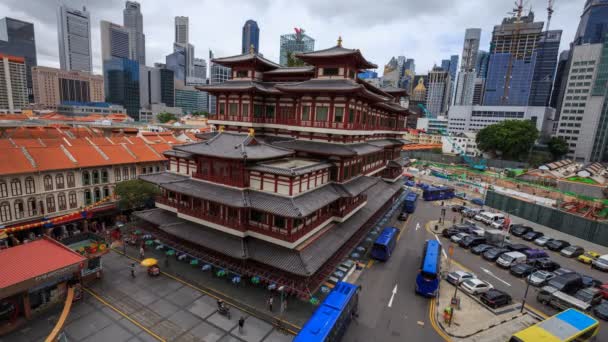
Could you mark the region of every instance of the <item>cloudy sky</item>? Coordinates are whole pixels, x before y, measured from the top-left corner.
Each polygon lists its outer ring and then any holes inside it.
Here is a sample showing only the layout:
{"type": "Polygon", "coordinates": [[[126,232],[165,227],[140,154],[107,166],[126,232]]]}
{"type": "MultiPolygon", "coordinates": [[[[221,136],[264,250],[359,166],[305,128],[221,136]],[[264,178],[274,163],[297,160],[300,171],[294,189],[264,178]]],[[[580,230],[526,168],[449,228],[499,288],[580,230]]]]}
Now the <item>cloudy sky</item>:
{"type": "MultiPolygon", "coordinates": [[[[416,60],[416,73],[425,73],[435,64],[452,54],[461,54],[464,31],[467,27],[482,27],[481,49],[488,49],[493,25],[498,24],[512,9],[514,0],[290,0],[141,0],[146,40],[147,65],[164,61],[164,56],[172,52],[172,43],[174,39],[174,16],[190,16],[190,40],[195,46],[197,57],[207,58],[209,48],[218,56],[240,54],[242,26],[247,19],[256,19],[261,30],[260,51],[267,57],[278,62],[280,34],[293,33],[293,27],[301,27],[316,40],[315,49],[321,49],[335,45],[337,37],[342,35],[344,47],[360,49],[367,58],[382,67],[392,56],[403,55],[416,60]]],[[[0,15],[33,22],[35,26],[38,60],[39,65],[59,67],[58,54],[56,9],[61,2],[74,7],[86,6],[91,15],[93,60],[95,71],[101,73],[101,60],[99,22],[104,19],[121,25],[124,0],[0,0],[0,15]]],[[[562,49],[567,48],[575,33],[585,0],[555,0],[551,29],[563,29],[562,49]]],[[[547,0],[525,0],[526,10],[532,8],[538,20],[546,21],[547,0]]]]}

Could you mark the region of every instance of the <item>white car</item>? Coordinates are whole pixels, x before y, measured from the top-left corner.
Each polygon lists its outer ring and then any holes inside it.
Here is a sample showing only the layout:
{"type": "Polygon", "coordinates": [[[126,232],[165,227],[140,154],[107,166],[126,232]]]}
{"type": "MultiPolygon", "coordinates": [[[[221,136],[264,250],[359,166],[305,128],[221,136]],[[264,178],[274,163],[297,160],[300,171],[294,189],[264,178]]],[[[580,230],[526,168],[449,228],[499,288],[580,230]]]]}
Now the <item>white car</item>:
{"type": "Polygon", "coordinates": [[[471,279],[464,281],[461,285],[462,289],[468,293],[474,295],[480,294],[488,291],[489,290],[493,288],[494,287],[490,284],[484,281],[474,278],[475,279],[471,279]]]}
{"type": "Polygon", "coordinates": [[[457,243],[462,239],[465,237],[470,235],[471,234],[463,233],[460,233],[456,234],[451,237],[451,241],[457,243]]]}
{"type": "Polygon", "coordinates": [[[495,229],[502,229],[504,224],[504,220],[498,220],[496,221],[491,223],[491,227],[495,229]]]}
{"type": "Polygon", "coordinates": [[[543,247],[549,242],[554,239],[549,236],[545,235],[534,240],[534,244],[543,247]]]}
{"type": "Polygon", "coordinates": [[[473,273],[469,272],[461,271],[453,271],[455,272],[451,272],[447,275],[446,280],[447,281],[453,285],[458,285],[462,283],[464,281],[470,279],[476,278],[476,277],[473,273]]]}

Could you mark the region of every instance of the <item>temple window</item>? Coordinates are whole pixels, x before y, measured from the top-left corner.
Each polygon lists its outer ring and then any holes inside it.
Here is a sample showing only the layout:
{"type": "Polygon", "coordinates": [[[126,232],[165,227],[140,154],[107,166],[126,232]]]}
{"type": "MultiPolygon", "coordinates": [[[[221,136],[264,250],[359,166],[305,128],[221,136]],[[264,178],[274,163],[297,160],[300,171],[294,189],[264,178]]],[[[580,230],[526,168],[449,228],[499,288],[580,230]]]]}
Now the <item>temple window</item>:
{"type": "Polygon", "coordinates": [[[250,213],[250,220],[254,222],[260,223],[264,223],[264,214],[261,212],[255,210],[251,210],[250,213]]]}
{"type": "Polygon", "coordinates": [[[254,118],[262,118],[263,116],[263,105],[259,104],[254,104],[254,118]]]}
{"type": "Polygon", "coordinates": [[[286,221],[284,217],[278,216],[274,216],[274,226],[281,229],[285,229],[286,225],[286,221]]]}
{"type": "Polygon", "coordinates": [[[310,111],[311,107],[306,105],[307,106],[302,106],[302,116],[301,120],[304,121],[309,121],[310,119],[310,111]]]}
{"type": "Polygon", "coordinates": [[[244,116],[248,116],[249,114],[249,104],[244,103],[243,105],[242,103],[242,110],[241,115],[244,116]]]}
{"type": "Polygon", "coordinates": [[[315,121],[327,121],[328,111],[328,107],[317,106],[316,108],[315,121]]]}
{"type": "Polygon", "coordinates": [[[326,76],[335,76],[339,75],[339,69],[337,68],[324,68],[323,71],[323,75],[326,76]]]}
{"type": "Polygon", "coordinates": [[[248,71],[246,70],[238,70],[240,71],[236,71],[236,77],[239,78],[244,78],[248,77],[248,71]]]}
{"type": "Polygon", "coordinates": [[[225,105],[224,103],[220,103],[219,106],[219,113],[220,115],[224,115],[225,113],[225,105]]]}
{"type": "Polygon", "coordinates": [[[349,109],[349,116],[348,121],[349,123],[353,123],[355,120],[355,110],[353,109],[349,109]]]}
{"type": "Polygon", "coordinates": [[[343,122],[344,110],[344,108],[342,107],[335,107],[334,110],[334,122],[343,122]]]}
{"type": "Polygon", "coordinates": [[[274,119],[275,111],[275,107],[273,106],[267,106],[266,109],[266,118],[272,119],[273,117],[274,119]]]}
{"type": "Polygon", "coordinates": [[[236,103],[230,103],[229,106],[229,115],[234,116],[236,116],[238,112],[238,104],[236,103]]]}

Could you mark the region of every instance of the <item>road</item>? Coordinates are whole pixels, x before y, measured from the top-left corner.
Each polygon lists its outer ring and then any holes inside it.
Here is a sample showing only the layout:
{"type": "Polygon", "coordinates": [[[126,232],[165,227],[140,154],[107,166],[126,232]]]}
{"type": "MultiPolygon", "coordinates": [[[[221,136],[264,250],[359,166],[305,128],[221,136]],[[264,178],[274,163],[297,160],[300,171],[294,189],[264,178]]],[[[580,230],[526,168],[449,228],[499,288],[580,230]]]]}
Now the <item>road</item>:
{"type": "Polygon", "coordinates": [[[357,282],[362,286],[359,304],[359,317],[349,328],[343,341],[363,342],[372,341],[391,341],[400,342],[406,340],[431,342],[444,340],[433,328],[429,319],[429,299],[418,296],[414,293],[415,278],[419,268],[423,246],[426,240],[435,237],[424,229],[424,225],[428,220],[436,219],[436,212],[429,210],[422,210],[411,217],[405,224],[394,220],[392,225],[402,228],[401,234],[394,253],[388,261],[383,263],[376,263],[370,268],[365,270],[357,282]],[[416,230],[416,224],[420,222],[420,228],[416,230]]]}

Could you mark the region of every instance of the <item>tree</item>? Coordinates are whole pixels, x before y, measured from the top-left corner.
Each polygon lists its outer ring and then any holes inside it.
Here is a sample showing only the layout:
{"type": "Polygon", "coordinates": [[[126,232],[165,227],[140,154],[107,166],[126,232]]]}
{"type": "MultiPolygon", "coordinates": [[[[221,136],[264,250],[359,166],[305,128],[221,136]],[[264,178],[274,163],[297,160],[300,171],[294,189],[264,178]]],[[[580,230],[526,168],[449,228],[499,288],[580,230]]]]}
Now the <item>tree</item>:
{"type": "Polygon", "coordinates": [[[561,137],[552,137],[547,143],[549,151],[552,155],[553,156],[553,160],[556,160],[567,154],[569,150],[569,146],[565,139],[561,137]]]}
{"type": "Polygon", "coordinates": [[[290,52],[292,53],[288,53],[287,60],[287,66],[290,67],[295,67],[304,66],[305,64],[304,62],[295,56],[295,52],[290,52]]]}
{"type": "Polygon", "coordinates": [[[159,194],[159,188],[152,184],[138,179],[130,180],[118,183],[115,189],[115,193],[119,199],[118,205],[121,210],[126,210],[147,207],[151,207],[155,196],[159,194]]]}
{"type": "Polygon", "coordinates": [[[517,120],[507,120],[502,122],[488,126],[479,131],[476,138],[477,146],[481,151],[500,156],[505,159],[510,159],[525,160],[538,137],[539,133],[535,125],[532,121],[525,120],[521,121],[517,120]]]}
{"type": "Polygon", "coordinates": [[[166,113],[159,113],[157,116],[157,121],[161,123],[165,123],[170,121],[173,120],[177,120],[177,118],[174,114],[168,113],[164,112],[166,113]]]}

